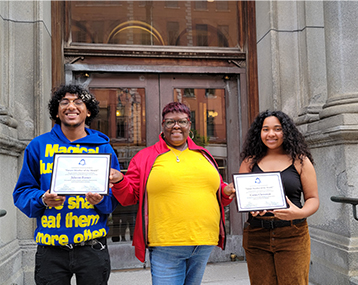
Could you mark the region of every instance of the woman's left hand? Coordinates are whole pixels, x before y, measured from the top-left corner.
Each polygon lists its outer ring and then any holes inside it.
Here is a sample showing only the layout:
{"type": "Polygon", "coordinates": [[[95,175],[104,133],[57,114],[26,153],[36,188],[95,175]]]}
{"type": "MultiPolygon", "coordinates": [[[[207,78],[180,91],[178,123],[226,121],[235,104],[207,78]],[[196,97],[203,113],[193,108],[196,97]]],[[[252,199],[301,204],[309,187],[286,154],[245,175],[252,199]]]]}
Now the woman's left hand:
{"type": "Polygon", "coordinates": [[[289,208],[285,209],[274,210],[268,211],[267,212],[273,213],[276,218],[283,220],[290,220],[306,218],[303,215],[302,210],[299,208],[289,200],[287,196],[286,195],[286,200],[289,206],[289,208]]]}
{"type": "Polygon", "coordinates": [[[114,183],[117,183],[121,181],[122,179],[123,181],[123,174],[119,171],[113,168],[110,169],[109,182],[110,182],[109,184],[109,188],[112,188],[114,183]]]}
{"type": "Polygon", "coordinates": [[[233,199],[235,196],[236,191],[235,190],[233,184],[234,183],[231,183],[227,185],[223,190],[226,195],[229,196],[230,199],[233,199]]]}

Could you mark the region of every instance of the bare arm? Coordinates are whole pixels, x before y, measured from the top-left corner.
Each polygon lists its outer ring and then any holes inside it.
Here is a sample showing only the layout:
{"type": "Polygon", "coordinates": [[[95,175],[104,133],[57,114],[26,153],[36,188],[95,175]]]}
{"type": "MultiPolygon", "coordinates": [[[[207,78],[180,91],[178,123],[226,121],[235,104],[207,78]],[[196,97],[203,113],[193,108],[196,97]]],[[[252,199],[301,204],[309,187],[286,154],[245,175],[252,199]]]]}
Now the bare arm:
{"type": "Polygon", "coordinates": [[[239,169],[239,173],[250,173],[251,171],[250,167],[251,163],[249,159],[245,159],[241,164],[239,169]]]}
{"type": "Polygon", "coordinates": [[[287,198],[290,208],[286,209],[272,211],[277,218],[285,220],[289,220],[305,218],[310,216],[318,210],[319,206],[319,202],[318,189],[315,169],[309,159],[305,158],[302,165],[299,161],[295,163],[296,170],[297,169],[301,168],[300,175],[301,182],[303,190],[304,198],[305,202],[303,207],[299,208],[296,206],[287,198]]]}

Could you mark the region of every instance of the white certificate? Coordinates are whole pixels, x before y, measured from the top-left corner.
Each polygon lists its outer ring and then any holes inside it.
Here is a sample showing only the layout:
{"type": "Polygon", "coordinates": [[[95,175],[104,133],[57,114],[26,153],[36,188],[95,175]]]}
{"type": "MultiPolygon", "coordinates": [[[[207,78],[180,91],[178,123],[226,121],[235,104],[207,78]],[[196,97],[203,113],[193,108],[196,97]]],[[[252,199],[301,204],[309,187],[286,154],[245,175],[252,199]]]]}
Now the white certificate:
{"type": "Polygon", "coordinates": [[[81,195],[89,192],[96,193],[103,195],[108,195],[109,175],[111,163],[111,153],[93,154],[60,154],[56,153],[54,156],[53,169],[51,180],[50,193],[55,193],[59,195],[81,195]]]}
{"type": "Polygon", "coordinates": [[[268,172],[264,173],[257,173],[233,174],[233,179],[236,192],[238,211],[243,212],[265,210],[283,209],[288,207],[285,192],[282,184],[281,173],[279,172],[268,172]]]}

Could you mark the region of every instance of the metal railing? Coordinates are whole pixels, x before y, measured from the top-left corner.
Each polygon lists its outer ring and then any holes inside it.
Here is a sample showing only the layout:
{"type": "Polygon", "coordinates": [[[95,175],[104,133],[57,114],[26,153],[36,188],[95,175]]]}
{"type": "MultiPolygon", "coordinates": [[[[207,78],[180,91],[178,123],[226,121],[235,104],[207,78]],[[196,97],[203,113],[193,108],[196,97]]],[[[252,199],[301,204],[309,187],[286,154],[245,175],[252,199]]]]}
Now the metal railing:
{"type": "Polygon", "coordinates": [[[357,214],[357,210],[356,207],[358,203],[358,198],[352,198],[341,196],[331,196],[331,201],[340,203],[351,204],[353,208],[353,215],[356,220],[358,220],[357,214]]]}

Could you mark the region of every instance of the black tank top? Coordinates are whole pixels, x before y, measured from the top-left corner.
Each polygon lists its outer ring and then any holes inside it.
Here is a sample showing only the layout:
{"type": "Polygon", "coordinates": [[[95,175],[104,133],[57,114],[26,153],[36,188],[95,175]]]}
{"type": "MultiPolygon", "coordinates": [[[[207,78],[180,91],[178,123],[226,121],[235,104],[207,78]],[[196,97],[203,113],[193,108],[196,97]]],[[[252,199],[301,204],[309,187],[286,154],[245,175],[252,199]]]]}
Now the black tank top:
{"type": "MultiPolygon", "coordinates": [[[[302,208],[301,198],[302,190],[302,185],[300,180],[300,176],[293,164],[291,164],[291,165],[281,172],[281,174],[283,185],[286,195],[290,200],[291,202],[297,206],[297,207],[302,208]]],[[[255,164],[252,169],[253,174],[254,173],[259,173],[265,172],[256,164],[255,164]]]]}

